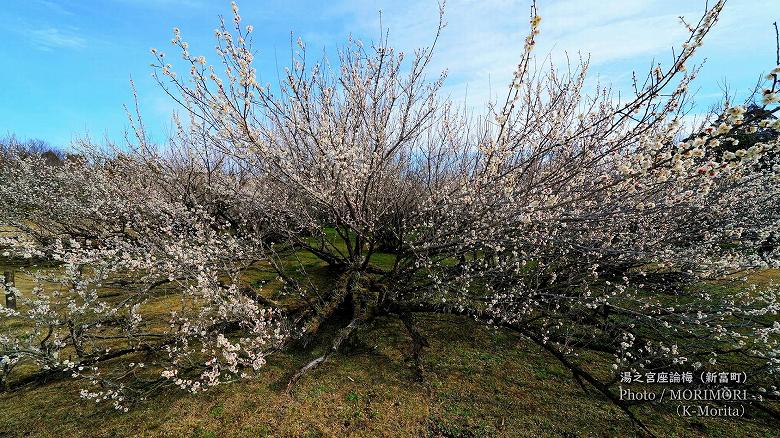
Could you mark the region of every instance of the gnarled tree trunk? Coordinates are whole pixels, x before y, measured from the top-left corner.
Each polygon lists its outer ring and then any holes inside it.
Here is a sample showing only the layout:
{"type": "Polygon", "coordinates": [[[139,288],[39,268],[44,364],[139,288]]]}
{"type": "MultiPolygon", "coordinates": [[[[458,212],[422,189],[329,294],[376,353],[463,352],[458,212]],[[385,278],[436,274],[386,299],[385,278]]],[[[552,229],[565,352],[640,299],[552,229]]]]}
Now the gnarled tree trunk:
{"type": "Polygon", "coordinates": [[[4,285],[6,306],[11,309],[16,309],[16,297],[14,292],[15,284],[15,274],[13,270],[4,271],[4,285]]]}

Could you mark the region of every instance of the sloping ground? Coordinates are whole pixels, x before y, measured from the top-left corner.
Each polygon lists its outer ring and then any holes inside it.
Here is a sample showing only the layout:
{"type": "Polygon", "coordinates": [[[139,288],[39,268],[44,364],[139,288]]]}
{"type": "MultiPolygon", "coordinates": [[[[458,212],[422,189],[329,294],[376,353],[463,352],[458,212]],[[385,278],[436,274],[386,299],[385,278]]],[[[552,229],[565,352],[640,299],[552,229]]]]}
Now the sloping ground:
{"type": "MultiPolygon", "coordinates": [[[[274,355],[258,379],[224,385],[197,396],[171,390],[124,414],[80,400],[77,381],[56,382],[27,391],[0,395],[0,437],[33,436],[174,436],[178,437],[347,436],[430,436],[461,437],[518,436],[638,436],[638,430],[623,413],[596,393],[585,393],[553,358],[506,331],[486,329],[465,318],[453,317],[443,319],[420,317],[418,323],[432,345],[424,351],[425,382],[416,382],[408,353],[410,342],[400,322],[392,318],[381,318],[357,335],[357,340],[339,356],[300,380],[290,398],[285,393],[285,385],[296,368],[320,352],[313,351],[274,355]]],[[[660,436],[780,437],[780,427],[756,412],[744,419],[686,419],[677,417],[670,406],[640,409],[640,417],[660,436]]]]}

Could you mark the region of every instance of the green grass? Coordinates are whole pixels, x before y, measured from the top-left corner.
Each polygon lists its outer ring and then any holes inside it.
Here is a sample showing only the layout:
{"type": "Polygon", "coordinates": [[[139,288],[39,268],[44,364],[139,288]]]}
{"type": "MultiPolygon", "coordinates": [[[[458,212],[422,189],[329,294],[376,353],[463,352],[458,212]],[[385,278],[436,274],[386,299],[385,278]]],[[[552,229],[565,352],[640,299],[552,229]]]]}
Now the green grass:
{"type": "MultiPolygon", "coordinates": [[[[0,438],[23,436],[105,436],[240,437],[409,436],[454,437],[531,436],[539,437],[640,436],[637,429],[620,410],[594,391],[584,392],[560,363],[535,345],[505,330],[487,328],[469,319],[454,316],[420,315],[418,325],[431,344],[423,353],[425,380],[418,382],[409,355],[411,342],[401,322],[392,317],[380,317],[358,332],[357,339],[329,361],[303,378],[290,397],[284,392],[290,377],[300,366],[323,352],[334,329],[328,326],[311,350],[296,350],[275,354],[255,379],[226,384],[194,396],[177,390],[166,390],[125,414],[77,398],[81,383],[73,380],[58,381],[27,390],[0,394],[0,438]]],[[[780,436],[780,428],[756,411],[748,418],[687,419],[676,416],[672,405],[639,407],[637,414],[661,437],[689,437],[780,436]]],[[[260,263],[244,273],[243,281],[263,288],[264,294],[291,306],[296,298],[283,296],[276,274],[260,263]]],[[[301,267],[317,286],[328,287],[333,280],[323,263],[309,254],[301,252],[290,267],[301,267]]],[[[146,313],[165,312],[176,295],[163,295],[150,302],[146,313]]],[[[609,362],[595,354],[586,357],[594,370],[605,369],[609,362]]],[[[761,273],[749,281],[766,284],[778,273],[761,273]]],[[[28,277],[17,273],[17,285],[24,290],[32,286],[28,277]]],[[[392,255],[378,255],[377,264],[392,263],[392,255]]]]}
{"type": "MultiPolygon", "coordinates": [[[[356,341],[343,352],[301,380],[290,398],[283,391],[292,372],[318,351],[295,351],[275,355],[256,379],[223,385],[205,393],[190,395],[174,390],[164,392],[124,415],[109,408],[77,399],[78,381],[55,382],[27,391],[0,395],[0,436],[173,436],[210,437],[233,436],[436,436],[459,437],[518,436],[636,436],[637,430],[617,408],[595,393],[584,393],[560,364],[536,347],[505,331],[485,328],[466,318],[422,316],[419,322],[432,345],[424,351],[425,380],[417,383],[408,355],[409,341],[400,322],[392,317],[380,318],[359,333],[356,341]]],[[[760,416],[748,419],[681,419],[669,407],[641,408],[639,413],[660,436],[777,436],[768,420],[760,416]]]]}

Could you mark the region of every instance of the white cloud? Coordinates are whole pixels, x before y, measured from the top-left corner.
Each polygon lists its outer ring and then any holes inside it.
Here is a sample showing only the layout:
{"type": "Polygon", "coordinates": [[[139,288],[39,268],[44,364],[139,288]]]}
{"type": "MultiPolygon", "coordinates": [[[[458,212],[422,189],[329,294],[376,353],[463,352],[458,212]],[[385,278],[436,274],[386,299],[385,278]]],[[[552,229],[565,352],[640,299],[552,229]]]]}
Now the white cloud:
{"type": "Polygon", "coordinates": [[[74,49],[80,49],[86,47],[86,40],[82,37],[76,34],[77,29],[73,28],[65,30],[53,27],[44,27],[46,28],[28,30],[27,35],[32,43],[38,48],[42,50],[50,50],[59,48],[74,49]]]}
{"type": "MultiPolygon", "coordinates": [[[[653,61],[669,64],[673,48],[678,49],[688,33],[679,21],[681,15],[695,23],[704,11],[705,1],[647,0],[539,0],[537,4],[542,20],[536,56],[549,58],[560,65],[567,53],[575,60],[579,53],[590,59],[591,71],[607,82],[625,82],[633,70],[647,71],[653,61]]],[[[460,99],[468,88],[469,104],[479,106],[491,96],[503,93],[519,57],[527,30],[530,4],[529,0],[449,0],[447,4],[446,19],[448,25],[440,41],[432,67],[434,71],[447,68],[450,73],[447,90],[460,99]]],[[[435,30],[438,6],[436,0],[416,1],[376,0],[341,0],[332,13],[347,18],[344,31],[377,37],[379,32],[380,9],[383,28],[390,29],[391,45],[408,50],[430,44],[435,30]]],[[[777,0],[733,0],[727,4],[713,39],[724,40],[723,36],[728,32],[730,40],[725,42],[731,49],[748,38],[746,29],[773,9],[780,14],[777,0]]]]}
{"type": "Polygon", "coordinates": [[[48,11],[67,16],[71,16],[75,14],[65,6],[59,3],[49,0],[34,0],[38,5],[48,11]]]}
{"type": "MultiPolygon", "coordinates": [[[[589,1],[562,0],[553,2],[539,2],[539,13],[543,18],[537,54],[543,57],[551,54],[555,62],[563,61],[566,52],[575,54],[579,51],[590,57],[592,66],[644,55],[654,55],[670,49],[674,43],[680,41],[683,31],[674,14],[654,12],[653,3],[615,0],[589,1]]],[[[432,67],[436,70],[449,69],[450,77],[448,90],[455,98],[461,98],[467,88],[469,103],[479,106],[490,97],[503,92],[521,53],[524,38],[528,29],[529,2],[509,0],[454,0],[447,3],[445,18],[448,24],[442,37],[432,67]]],[[[379,35],[379,9],[383,10],[382,25],[390,30],[390,38],[393,45],[407,49],[428,45],[432,40],[437,18],[437,5],[435,1],[407,2],[344,0],[341,5],[341,12],[354,16],[350,24],[358,27],[363,34],[379,35]]]]}
{"type": "Polygon", "coordinates": [[[163,7],[167,8],[171,7],[192,8],[203,8],[207,3],[203,0],[113,0],[116,2],[122,3],[134,6],[149,8],[156,8],[163,7]]]}

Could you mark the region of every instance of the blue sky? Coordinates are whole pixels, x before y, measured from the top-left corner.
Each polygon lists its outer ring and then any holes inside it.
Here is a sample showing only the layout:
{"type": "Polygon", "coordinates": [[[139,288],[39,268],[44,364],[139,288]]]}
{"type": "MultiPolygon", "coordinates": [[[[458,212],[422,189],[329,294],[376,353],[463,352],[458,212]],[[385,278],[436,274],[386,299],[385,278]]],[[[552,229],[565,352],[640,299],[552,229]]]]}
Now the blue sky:
{"type": "MultiPolygon", "coordinates": [[[[155,47],[175,53],[169,42],[173,27],[179,26],[193,54],[213,55],[214,31],[220,15],[230,15],[229,0],[4,0],[0,15],[0,84],[0,136],[11,132],[22,138],[40,138],[65,148],[73,138],[87,134],[96,139],[121,139],[127,123],[122,105],[133,102],[129,79],[135,80],[146,125],[157,140],[164,138],[174,106],[150,78],[150,48],[155,47]]],[[[685,33],[677,17],[697,18],[704,6],[704,0],[537,0],[542,19],[539,52],[559,59],[565,53],[590,53],[592,76],[626,90],[632,69],[645,72],[653,59],[668,63],[673,45],[678,47],[685,33]]],[[[243,22],[254,25],[257,68],[265,82],[273,79],[289,57],[291,32],[305,41],[313,54],[325,50],[331,52],[351,34],[366,41],[379,37],[380,13],[383,26],[390,29],[391,45],[407,51],[430,43],[435,27],[438,6],[435,0],[344,0],[321,1],[239,0],[243,22]]],[[[447,4],[447,25],[432,66],[434,71],[449,68],[446,92],[479,108],[490,96],[503,91],[516,62],[527,27],[529,0],[450,0],[447,4]]],[[[780,0],[729,0],[718,24],[699,53],[698,61],[707,60],[698,81],[698,111],[704,111],[721,97],[720,84],[727,82],[731,90],[744,96],[755,84],[761,74],[774,67],[774,20],[780,20],[780,0]]]]}

